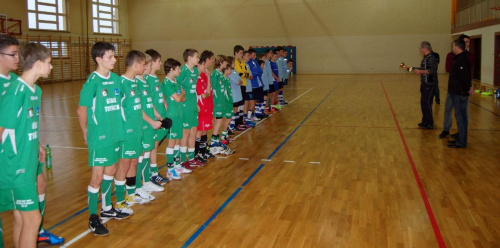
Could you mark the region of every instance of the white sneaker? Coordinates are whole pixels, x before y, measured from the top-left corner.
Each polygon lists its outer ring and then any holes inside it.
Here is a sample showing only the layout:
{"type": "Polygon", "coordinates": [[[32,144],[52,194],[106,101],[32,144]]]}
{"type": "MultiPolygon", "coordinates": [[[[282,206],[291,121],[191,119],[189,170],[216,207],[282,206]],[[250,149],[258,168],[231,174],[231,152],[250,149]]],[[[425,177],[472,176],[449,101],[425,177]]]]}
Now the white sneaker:
{"type": "Polygon", "coordinates": [[[148,192],[160,192],[164,191],[164,188],[160,186],[156,185],[155,184],[151,182],[146,182],[148,183],[144,183],[143,187],[141,188],[148,192]]]}
{"type": "Polygon", "coordinates": [[[180,169],[180,173],[183,174],[188,174],[192,172],[192,170],[186,168],[181,166],[180,169]]]}
{"type": "Polygon", "coordinates": [[[124,200],[123,202],[117,203],[115,207],[115,210],[121,213],[125,213],[133,216],[134,212],[124,200]]]}
{"type": "Polygon", "coordinates": [[[131,206],[135,204],[145,204],[150,203],[150,201],[139,196],[140,195],[134,194],[130,196],[128,195],[125,196],[125,199],[128,206],[131,206]]]}
{"type": "Polygon", "coordinates": [[[138,188],[140,189],[136,189],[136,194],[142,198],[147,200],[151,201],[155,199],[155,197],[142,188],[138,188]]]}
{"type": "Polygon", "coordinates": [[[167,171],[167,175],[165,176],[171,180],[181,180],[181,178],[178,174],[174,168],[169,168],[167,171]]]}
{"type": "Polygon", "coordinates": [[[213,155],[221,154],[223,150],[224,149],[220,146],[212,146],[214,147],[210,147],[210,153],[215,154],[213,155]]]}

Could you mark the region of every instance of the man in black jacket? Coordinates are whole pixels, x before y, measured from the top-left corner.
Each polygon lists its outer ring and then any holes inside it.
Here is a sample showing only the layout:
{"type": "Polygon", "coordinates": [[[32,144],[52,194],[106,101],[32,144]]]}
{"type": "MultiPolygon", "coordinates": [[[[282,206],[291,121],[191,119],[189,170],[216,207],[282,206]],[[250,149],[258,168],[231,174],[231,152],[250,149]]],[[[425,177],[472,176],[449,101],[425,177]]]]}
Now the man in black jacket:
{"type": "Polygon", "coordinates": [[[453,108],[455,109],[455,114],[458,130],[458,134],[455,140],[449,142],[448,148],[465,148],[467,143],[468,112],[467,110],[471,88],[471,67],[467,52],[465,49],[465,42],[462,40],[455,40],[453,44],[453,51],[455,55],[451,71],[449,75],[448,92],[452,101],[453,108]]]}
{"type": "Polygon", "coordinates": [[[429,42],[423,41],[420,46],[420,51],[424,56],[421,62],[420,68],[413,70],[416,75],[421,75],[421,85],[420,89],[421,95],[421,108],[423,116],[422,118],[422,122],[417,125],[423,129],[433,129],[434,127],[432,111],[432,103],[438,83],[437,68],[436,58],[431,54],[432,48],[429,42]]]}

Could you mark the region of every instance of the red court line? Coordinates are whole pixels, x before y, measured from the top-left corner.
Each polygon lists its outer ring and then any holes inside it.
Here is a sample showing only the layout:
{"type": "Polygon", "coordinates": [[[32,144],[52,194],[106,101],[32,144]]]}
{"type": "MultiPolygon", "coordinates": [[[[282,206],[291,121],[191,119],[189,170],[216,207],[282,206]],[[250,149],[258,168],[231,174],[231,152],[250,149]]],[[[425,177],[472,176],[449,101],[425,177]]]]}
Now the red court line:
{"type": "Polygon", "coordinates": [[[441,234],[439,227],[435,218],[427,196],[422,184],[421,180],[415,165],[413,159],[406,142],[394,111],[391,103],[388,96],[385,88],[383,82],[381,84],[383,89],[388,103],[398,130],[403,144],[404,146],[416,181],[423,201],[434,232],[437,241],[440,247],[442,248],[446,247],[446,245],[441,234]]]}

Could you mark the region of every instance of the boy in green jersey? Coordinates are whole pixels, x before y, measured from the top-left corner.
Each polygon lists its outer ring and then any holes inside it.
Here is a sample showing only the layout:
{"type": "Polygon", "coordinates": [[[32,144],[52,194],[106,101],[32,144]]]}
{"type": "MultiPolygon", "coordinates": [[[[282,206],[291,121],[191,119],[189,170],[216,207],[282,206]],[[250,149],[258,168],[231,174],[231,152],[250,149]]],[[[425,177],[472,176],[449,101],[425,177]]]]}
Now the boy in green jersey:
{"type": "Polygon", "coordinates": [[[195,169],[191,166],[200,166],[202,163],[194,159],[195,155],[195,142],[198,123],[198,111],[196,87],[199,74],[197,67],[199,60],[198,52],[194,49],[186,49],[183,54],[183,58],[186,64],[181,69],[180,75],[177,77],[177,81],[182,87],[186,93],[185,100],[182,105],[183,109],[183,136],[180,143],[180,158],[181,166],[179,172],[182,174],[191,172],[195,169]]]}
{"type": "Polygon", "coordinates": [[[133,214],[133,212],[129,207],[134,204],[144,204],[150,202],[149,195],[142,191],[142,180],[140,180],[141,170],[138,165],[138,159],[143,152],[142,139],[143,134],[142,125],[142,116],[141,93],[139,89],[139,80],[135,77],[144,72],[145,64],[145,54],[139,51],[133,50],[126,55],[125,61],[126,71],[121,77],[120,84],[121,92],[120,96],[121,108],[121,123],[123,123],[123,131],[124,139],[120,145],[119,161],[115,179],[115,192],[117,203],[117,210],[124,213],[133,214]]]}
{"type": "MultiPolygon", "coordinates": [[[[43,161],[46,153],[39,144],[39,121],[42,90],[35,84],[39,77],[47,77],[52,70],[50,51],[40,44],[30,43],[20,49],[19,54],[12,50],[8,53],[15,56],[6,55],[15,59],[18,55],[23,73],[20,77],[10,83],[3,91],[0,106],[0,137],[2,137],[0,155],[0,166],[2,170],[0,174],[0,212],[14,210],[13,239],[15,247],[36,247],[37,235],[41,221],[36,178],[39,161],[43,161]]],[[[6,49],[0,49],[3,57],[6,49]]]]}
{"type": "MultiPolygon", "coordinates": [[[[162,120],[167,117],[166,114],[167,113],[166,104],[163,94],[163,85],[159,80],[156,72],[161,69],[162,65],[161,56],[157,51],[152,49],[148,49],[145,53],[151,56],[151,72],[143,77],[147,81],[151,88],[151,90],[154,108],[158,115],[156,119],[162,120]]],[[[161,140],[165,138],[169,130],[168,129],[160,128],[155,131],[154,141],[154,149],[150,153],[150,158],[151,178],[151,182],[161,186],[169,182],[167,178],[162,177],[158,172],[157,159],[157,153],[159,144],[161,140]]]]}
{"type": "Polygon", "coordinates": [[[164,62],[164,69],[166,76],[163,82],[163,91],[167,106],[167,117],[172,120],[172,126],[167,136],[168,140],[166,151],[167,163],[168,167],[167,172],[167,177],[171,180],[179,180],[181,179],[177,170],[181,170],[180,160],[179,147],[180,141],[183,136],[183,115],[182,104],[185,100],[185,92],[176,80],[180,73],[180,69],[181,63],[174,59],[170,58],[164,62]]]}
{"type": "Polygon", "coordinates": [[[121,94],[120,77],[111,71],[114,67],[116,61],[115,56],[115,50],[114,46],[106,42],[96,42],[91,49],[91,54],[93,59],[97,64],[97,68],[88,78],[84,84],[80,93],[80,100],[77,112],[84,139],[88,147],[89,154],[88,163],[92,170],[90,183],[88,187],[88,201],[90,217],[89,220],[89,228],[97,236],[105,236],[110,233],[102,223],[97,213],[99,193],[99,190],[102,186],[102,204],[101,217],[106,218],[124,219],[129,217],[129,214],[115,210],[111,204],[111,187],[116,170],[115,165],[118,161],[120,150],[121,141],[123,140],[123,126],[121,120],[121,109],[120,98],[121,94]]]}
{"type": "Polygon", "coordinates": [[[138,163],[136,181],[136,186],[139,195],[149,195],[148,197],[152,199],[156,198],[149,193],[152,192],[159,192],[164,191],[164,188],[151,182],[151,172],[149,163],[150,161],[150,152],[154,149],[155,143],[154,137],[157,129],[161,128],[161,121],[155,120],[162,118],[154,108],[151,88],[147,81],[144,79],[144,75],[148,75],[151,71],[152,61],[151,56],[145,54],[145,63],[144,71],[136,76],[136,82],[138,83],[141,101],[142,111],[142,129],[143,133],[142,142],[143,154],[138,158],[138,163]]]}

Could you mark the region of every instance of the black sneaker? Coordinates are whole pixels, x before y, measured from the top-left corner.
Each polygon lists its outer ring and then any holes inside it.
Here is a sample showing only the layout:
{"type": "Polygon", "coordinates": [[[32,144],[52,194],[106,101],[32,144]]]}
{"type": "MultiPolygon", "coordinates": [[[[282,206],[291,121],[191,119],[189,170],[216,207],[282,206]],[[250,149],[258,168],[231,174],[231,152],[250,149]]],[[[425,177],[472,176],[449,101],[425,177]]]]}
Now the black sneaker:
{"type": "Polygon", "coordinates": [[[228,135],[234,135],[234,133],[232,129],[228,128],[228,135]]]}
{"type": "Polygon", "coordinates": [[[209,151],[208,151],[204,154],[204,158],[207,159],[211,158],[215,158],[215,155],[209,151]]]}
{"type": "Polygon", "coordinates": [[[444,130],[439,134],[439,138],[441,139],[447,137],[449,134],[449,132],[444,130]]]}
{"type": "Polygon", "coordinates": [[[150,181],[159,186],[162,186],[169,182],[170,182],[170,180],[161,176],[160,174],[156,174],[158,175],[151,176],[150,181]]]}
{"type": "Polygon", "coordinates": [[[458,133],[453,133],[455,134],[451,134],[450,137],[451,138],[456,139],[458,137],[458,133]]]}
{"type": "Polygon", "coordinates": [[[207,159],[204,157],[202,153],[198,153],[195,157],[195,160],[196,158],[199,162],[206,163],[207,163],[207,159]]]}
{"type": "Polygon", "coordinates": [[[101,210],[100,214],[101,218],[106,219],[111,219],[111,218],[119,220],[125,219],[131,216],[130,215],[130,214],[119,212],[117,211],[112,207],[110,210],[106,211],[101,210]]]}
{"type": "Polygon", "coordinates": [[[423,123],[418,123],[418,127],[422,127],[426,124],[423,123]]]}
{"type": "Polygon", "coordinates": [[[89,228],[94,234],[96,236],[105,236],[109,235],[109,231],[107,229],[103,224],[99,218],[96,214],[91,214],[90,218],[89,219],[89,225],[88,223],[89,228]]]}
{"type": "Polygon", "coordinates": [[[432,125],[424,125],[419,128],[426,130],[430,130],[434,128],[432,125]]]}

